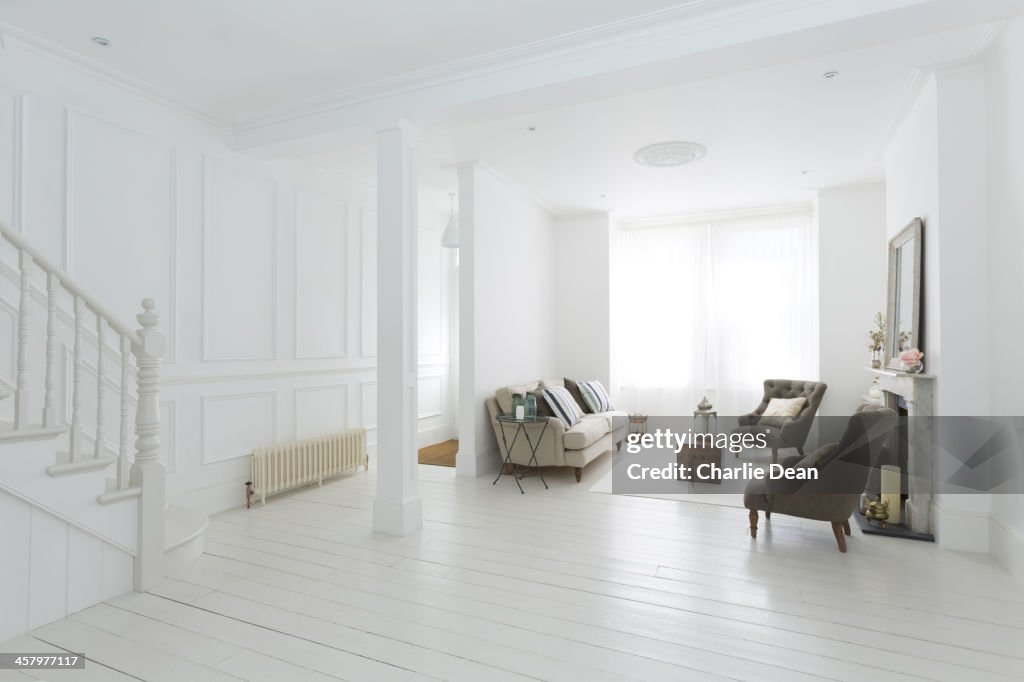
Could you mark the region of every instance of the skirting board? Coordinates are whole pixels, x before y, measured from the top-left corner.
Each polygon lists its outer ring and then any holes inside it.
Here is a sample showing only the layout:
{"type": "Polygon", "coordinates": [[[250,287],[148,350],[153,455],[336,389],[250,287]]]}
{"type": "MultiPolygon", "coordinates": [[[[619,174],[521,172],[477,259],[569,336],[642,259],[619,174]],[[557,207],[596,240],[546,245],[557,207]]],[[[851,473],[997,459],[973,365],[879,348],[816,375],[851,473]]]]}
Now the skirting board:
{"type": "Polygon", "coordinates": [[[1017,532],[1003,525],[994,519],[990,518],[989,533],[989,542],[992,556],[1012,575],[1024,584],[1024,536],[1017,532]]]}
{"type": "Polygon", "coordinates": [[[981,553],[990,553],[990,533],[991,515],[986,512],[969,511],[949,508],[935,501],[933,507],[934,532],[938,546],[943,549],[981,553]]]}
{"type": "Polygon", "coordinates": [[[481,452],[466,452],[460,443],[460,450],[456,456],[456,476],[483,477],[496,474],[499,470],[501,461],[496,449],[488,449],[481,452]]]}

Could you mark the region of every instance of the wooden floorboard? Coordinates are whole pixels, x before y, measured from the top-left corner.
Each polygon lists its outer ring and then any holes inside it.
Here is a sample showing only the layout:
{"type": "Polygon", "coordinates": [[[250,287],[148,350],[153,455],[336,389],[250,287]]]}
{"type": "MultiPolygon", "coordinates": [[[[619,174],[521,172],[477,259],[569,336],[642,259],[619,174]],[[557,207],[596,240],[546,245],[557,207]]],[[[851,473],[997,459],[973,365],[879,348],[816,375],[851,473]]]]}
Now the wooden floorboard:
{"type": "MultiPolygon", "coordinates": [[[[745,510],[719,505],[592,493],[589,489],[610,465],[603,457],[576,483],[571,469],[545,471],[550,489],[530,477],[521,495],[512,480],[457,479],[452,468],[419,466],[424,530],[401,539],[372,532],[373,470],[279,496],[263,507],[232,510],[211,519],[203,557],[147,593],[121,596],[0,646],[86,652],[89,668],[51,675],[54,680],[333,680],[397,682],[519,680],[851,680],[1010,680],[1024,677],[1024,589],[988,557],[942,551],[936,545],[853,533],[847,554],[837,552],[829,525],[785,517],[764,521],[757,540],[749,539],[745,510]]],[[[48,672],[0,671],[0,680],[52,679],[48,672]]]]}

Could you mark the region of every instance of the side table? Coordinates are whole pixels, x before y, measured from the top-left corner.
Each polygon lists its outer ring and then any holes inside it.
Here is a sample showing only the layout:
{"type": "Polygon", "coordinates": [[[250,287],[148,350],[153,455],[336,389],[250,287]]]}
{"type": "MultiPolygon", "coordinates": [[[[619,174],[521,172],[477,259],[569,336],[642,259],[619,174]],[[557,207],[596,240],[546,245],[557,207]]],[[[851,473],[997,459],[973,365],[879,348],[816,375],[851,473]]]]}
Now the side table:
{"type": "MultiPolygon", "coordinates": [[[[498,475],[491,485],[495,485],[505,472],[506,466],[511,465],[511,451],[521,433],[525,437],[531,452],[531,456],[525,467],[536,466],[538,474],[546,490],[548,486],[544,479],[536,455],[539,446],[547,427],[549,419],[545,417],[540,417],[517,419],[513,414],[503,414],[496,417],[499,423],[502,436],[502,440],[506,453],[498,475]],[[528,427],[538,425],[543,425],[535,441],[531,438],[528,427]],[[506,425],[515,425],[515,431],[512,441],[508,442],[506,432],[506,425]]],[[[523,476],[516,473],[513,466],[512,475],[521,493],[525,493],[520,482],[523,476]]]]}

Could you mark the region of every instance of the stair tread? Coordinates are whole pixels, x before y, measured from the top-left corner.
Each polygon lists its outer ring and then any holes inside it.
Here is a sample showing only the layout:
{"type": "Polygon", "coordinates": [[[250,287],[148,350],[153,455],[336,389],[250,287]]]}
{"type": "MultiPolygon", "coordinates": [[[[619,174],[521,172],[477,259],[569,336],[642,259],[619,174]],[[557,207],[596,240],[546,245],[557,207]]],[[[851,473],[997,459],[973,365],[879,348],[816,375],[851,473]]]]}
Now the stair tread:
{"type": "MultiPolygon", "coordinates": [[[[105,469],[116,461],[117,457],[104,457],[100,458],[90,458],[81,460],[74,462],[64,462],[47,467],[47,473],[52,476],[56,476],[68,474],[83,473],[105,469]]],[[[67,453],[59,453],[59,455],[67,456],[67,453]]]]}

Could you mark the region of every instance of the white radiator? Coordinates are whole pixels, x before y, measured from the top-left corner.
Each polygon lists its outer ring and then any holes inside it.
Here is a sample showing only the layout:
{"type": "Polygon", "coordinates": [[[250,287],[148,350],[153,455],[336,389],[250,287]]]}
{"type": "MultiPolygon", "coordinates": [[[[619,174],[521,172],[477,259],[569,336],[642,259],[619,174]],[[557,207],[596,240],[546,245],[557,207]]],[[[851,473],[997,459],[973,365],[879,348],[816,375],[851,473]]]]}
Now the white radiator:
{"type": "Polygon", "coordinates": [[[251,471],[252,494],[259,497],[265,506],[266,496],[301,486],[316,483],[321,485],[324,480],[356,469],[361,466],[368,469],[368,460],[366,444],[366,428],[359,427],[344,431],[254,450],[252,454],[251,471]]]}

